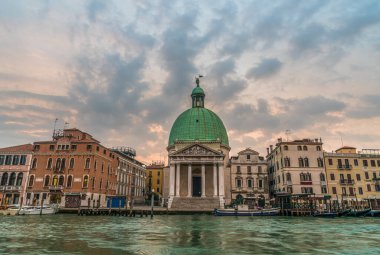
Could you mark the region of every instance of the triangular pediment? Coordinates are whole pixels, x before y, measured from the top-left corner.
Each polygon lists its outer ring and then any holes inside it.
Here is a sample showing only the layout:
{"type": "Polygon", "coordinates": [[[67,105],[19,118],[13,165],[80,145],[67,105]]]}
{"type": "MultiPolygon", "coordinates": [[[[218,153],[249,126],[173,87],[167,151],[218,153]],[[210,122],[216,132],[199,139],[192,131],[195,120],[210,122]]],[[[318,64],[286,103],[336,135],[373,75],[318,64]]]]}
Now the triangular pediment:
{"type": "Polygon", "coordinates": [[[223,153],[212,149],[206,146],[199,144],[193,144],[188,146],[187,146],[177,151],[170,154],[169,156],[224,156],[224,154],[223,153]]]}

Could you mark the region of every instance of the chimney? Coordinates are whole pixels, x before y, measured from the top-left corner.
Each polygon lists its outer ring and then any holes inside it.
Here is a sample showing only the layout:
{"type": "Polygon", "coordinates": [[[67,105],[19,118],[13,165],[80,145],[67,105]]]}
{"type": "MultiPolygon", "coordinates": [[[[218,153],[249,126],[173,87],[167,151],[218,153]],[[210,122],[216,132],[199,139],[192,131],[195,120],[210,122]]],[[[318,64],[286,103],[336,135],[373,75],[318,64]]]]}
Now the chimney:
{"type": "Polygon", "coordinates": [[[267,149],[267,155],[269,155],[270,151],[269,153],[269,148],[265,148],[267,149]]]}
{"type": "Polygon", "coordinates": [[[278,143],[281,143],[282,142],[282,138],[278,138],[278,143]]]}
{"type": "Polygon", "coordinates": [[[273,145],[270,145],[270,152],[274,151],[273,150],[273,145]]]}

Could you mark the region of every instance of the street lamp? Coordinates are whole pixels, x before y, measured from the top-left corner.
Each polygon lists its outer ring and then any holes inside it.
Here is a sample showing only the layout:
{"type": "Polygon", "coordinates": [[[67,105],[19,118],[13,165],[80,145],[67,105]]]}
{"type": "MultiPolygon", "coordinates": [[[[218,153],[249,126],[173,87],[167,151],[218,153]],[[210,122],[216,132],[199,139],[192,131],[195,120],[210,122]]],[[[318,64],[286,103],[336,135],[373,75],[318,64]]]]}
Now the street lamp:
{"type": "Polygon", "coordinates": [[[154,189],[152,189],[151,196],[151,218],[153,218],[153,213],[154,199],[154,189]]]}

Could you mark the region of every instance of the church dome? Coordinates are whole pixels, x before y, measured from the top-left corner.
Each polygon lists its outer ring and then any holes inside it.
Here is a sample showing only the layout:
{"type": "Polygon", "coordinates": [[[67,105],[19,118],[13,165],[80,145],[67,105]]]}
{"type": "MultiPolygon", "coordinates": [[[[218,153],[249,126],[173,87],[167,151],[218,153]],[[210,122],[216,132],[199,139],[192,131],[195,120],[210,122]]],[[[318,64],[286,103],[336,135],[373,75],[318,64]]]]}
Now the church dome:
{"type": "Polygon", "coordinates": [[[225,146],[229,146],[229,143],[226,129],[222,121],[217,114],[206,108],[204,108],[204,99],[205,95],[203,89],[199,85],[199,80],[197,77],[197,87],[194,88],[191,95],[193,103],[191,108],[179,115],[175,121],[170,132],[168,145],[171,146],[177,141],[190,142],[188,141],[211,142],[219,142],[225,146]]]}

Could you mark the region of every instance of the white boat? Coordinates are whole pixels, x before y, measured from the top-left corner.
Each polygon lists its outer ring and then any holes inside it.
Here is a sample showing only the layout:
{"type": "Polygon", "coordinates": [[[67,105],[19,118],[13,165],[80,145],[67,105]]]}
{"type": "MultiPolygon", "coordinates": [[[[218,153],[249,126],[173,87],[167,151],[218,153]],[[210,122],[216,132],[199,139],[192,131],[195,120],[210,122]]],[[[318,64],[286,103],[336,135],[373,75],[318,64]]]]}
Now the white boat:
{"type": "Polygon", "coordinates": [[[9,205],[7,208],[7,209],[1,211],[2,214],[5,215],[17,215],[19,210],[20,210],[20,209],[19,205],[15,204],[16,205],[9,205]]]}
{"type": "Polygon", "coordinates": [[[41,215],[41,214],[45,215],[50,214],[54,214],[56,213],[58,208],[55,206],[43,205],[41,209],[41,206],[25,206],[20,209],[19,214],[20,215],[41,215]]]}

